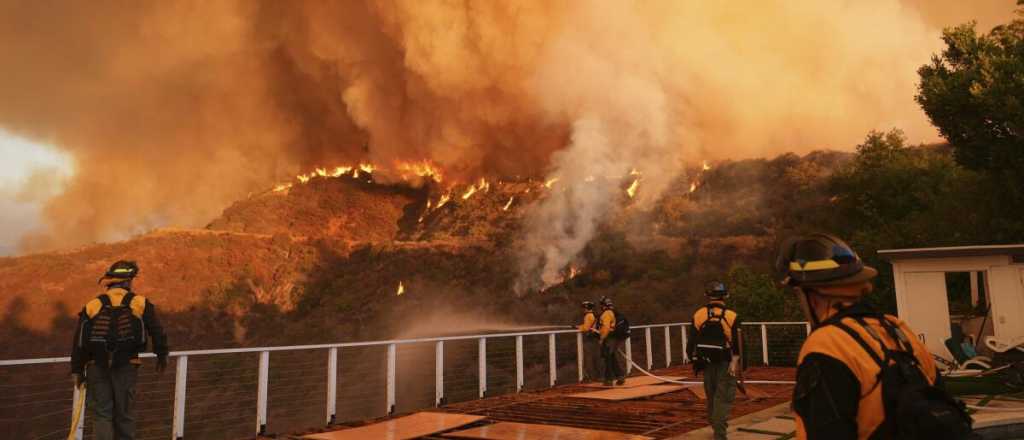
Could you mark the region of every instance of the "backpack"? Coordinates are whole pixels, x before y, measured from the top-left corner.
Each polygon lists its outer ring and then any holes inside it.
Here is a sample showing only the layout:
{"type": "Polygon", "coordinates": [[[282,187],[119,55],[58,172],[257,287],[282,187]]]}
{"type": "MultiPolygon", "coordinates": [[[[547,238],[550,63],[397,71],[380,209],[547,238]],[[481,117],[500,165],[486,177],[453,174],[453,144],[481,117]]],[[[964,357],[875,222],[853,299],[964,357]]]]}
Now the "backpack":
{"type": "Polygon", "coordinates": [[[613,311],[615,318],[615,322],[614,327],[610,335],[619,338],[628,338],[630,335],[630,324],[628,319],[622,314],[617,311],[613,311]]]}
{"type": "Polygon", "coordinates": [[[710,304],[705,307],[707,311],[707,318],[698,329],[695,341],[695,353],[696,357],[707,362],[719,362],[731,360],[731,349],[723,322],[726,318],[725,316],[727,308],[719,304],[710,304]],[[717,314],[712,311],[716,309],[721,311],[717,314]]]}
{"type": "Polygon", "coordinates": [[[862,315],[852,316],[882,348],[883,358],[865,342],[861,335],[837,318],[831,323],[851,336],[881,368],[876,386],[881,385],[885,416],[884,423],[877,429],[888,438],[947,440],[971,438],[973,421],[966,411],[965,405],[942,389],[928,382],[910,343],[905,334],[896,326],[882,315],[866,315],[879,320],[885,330],[900,347],[896,349],[887,347],[874,329],[865,322],[862,315]]]}
{"type": "Polygon", "coordinates": [[[103,305],[96,315],[84,322],[79,342],[79,346],[87,351],[92,359],[100,365],[106,367],[119,363],[132,357],[145,348],[147,341],[145,329],[142,320],[134,315],[130,306],[135,295],[129,292],[123,296],[120,305],[113,305],[109,296],[104,294],[97,297],[103,305]]]}

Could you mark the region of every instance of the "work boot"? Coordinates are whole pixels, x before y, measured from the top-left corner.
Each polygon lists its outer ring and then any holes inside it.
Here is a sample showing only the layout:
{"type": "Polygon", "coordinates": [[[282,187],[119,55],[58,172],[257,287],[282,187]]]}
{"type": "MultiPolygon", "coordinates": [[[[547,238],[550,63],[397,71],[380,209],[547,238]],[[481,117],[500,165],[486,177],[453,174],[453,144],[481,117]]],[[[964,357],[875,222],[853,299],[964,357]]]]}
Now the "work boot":
{"type": "Polygon", "coordinates": [[[619,378],[615,383],[615,385],[624,385],[626,381],[625,378],[619,378]]]}

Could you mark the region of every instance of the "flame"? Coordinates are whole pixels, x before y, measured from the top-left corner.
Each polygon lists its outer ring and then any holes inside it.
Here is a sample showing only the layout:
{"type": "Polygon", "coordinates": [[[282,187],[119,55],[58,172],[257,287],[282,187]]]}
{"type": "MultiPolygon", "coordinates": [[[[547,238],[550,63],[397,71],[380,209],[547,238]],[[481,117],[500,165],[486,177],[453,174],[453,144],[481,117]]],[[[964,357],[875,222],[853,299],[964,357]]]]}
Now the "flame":
{"type": "Polygon", "coordinates": [[[561,179],[557,177],[556,177],[549,180],[544,183],[544,186],[550,189],[556,183],[561,179]]]}
{"type": "Polygon", "coordinates": [[[275,192],[280,192],[289,190],[292,186],[291,182],[286,184],[280,184],[275,186],[272,191],[275,192]]]}
{"type": "Polygon", "coordinates": [[[632,168],[629,174],[635,176],[640,176],[641,174],[636,168],[632,168]]]}
{"type": "Polygon", "coordinates": [[[504,206],[503,209],[504,211],[508,211],[512,204],[514,200],[514,196],[512,196],[504,206]]]}
{"type": "Polygon", "coordinates": [[[346,167],[338,166],[340,167],[336,167],[330,175],[332,177],[341,177],[341,176],[349,173],[352,169],[352,167],[344,166],[346,167]]]}
{"type": "Polygon", "coordinates": [[[633,183],[627,188],[626,192],[630,198],[634,198],[639,185],[640,179],[638,178],[633,181],[633,183]]]}
{"type": "Polygon", "coordinates": [[[567,279],[572,279],[576,277],[580,272],[575,266],[570,265],[567,279]]]}
{"type": "Polygon", "coordinates": [[[711,167],[705,159],[703,162],[702,160],[702,171],[707,171],[711,169],[711,167]]]}
{"type": "Polygon", "coordinates": [[[451,197],[450,193],[446,193],[440,197],[436,206],[436,209],[439,209],[449,202],[451,197]]]}
{"type": "Polygon", "coordinates": [[[301,183],[308,183],[308,182],[310,179],[310,177],[305,175],[298,175],[297,178],[301,183]]]}
{"type": "MultiPolygon", "coordinates": [[[[443,177],[440,169],[435,166],[427,160],[420,161],[422,162],[401,163],[397,166],[400,171],[410,173],[423,178],[429,178],[439,183],[442,182],[443,177]]],[[[407,179],[407,176],[403,174],[403,179],[407,179]]]]}
{"type": "Polygon", "coordinates": [[[375,168],[372,164],[369,164],[363,163],[359,165],[359,169],[368,174],[370,174],[374,172],[375,168]]]}
{"type": "Polygon", "coordinates": [[[489,183],[485,179],[481,178],[480,182],[477,184],[471,185],[467,190],[462,196],[462,199],[465,200],[469,198],[474,194],[479,191],[489,191],[490,187],[489,183]]]}
{"type": "Polygon", "coordinates": [[[317,176],[323,177],[327,177],[327,170],[324,168],[316,168],[314,172],[315,172],[317,176]]]}
{"type": "Polygon", "coordinates": [[[403,283],[404,282],[400,281],[397,288],[397,296],[401,296],[405,292],[405,288],[403,283]]]}
{"type": "Polygon", "coordinates": [[[695,182],[692,182],[690,186],[689,191],[691,193],[695,192],[698,186],[698,184],[695,180],[695,182]]]}

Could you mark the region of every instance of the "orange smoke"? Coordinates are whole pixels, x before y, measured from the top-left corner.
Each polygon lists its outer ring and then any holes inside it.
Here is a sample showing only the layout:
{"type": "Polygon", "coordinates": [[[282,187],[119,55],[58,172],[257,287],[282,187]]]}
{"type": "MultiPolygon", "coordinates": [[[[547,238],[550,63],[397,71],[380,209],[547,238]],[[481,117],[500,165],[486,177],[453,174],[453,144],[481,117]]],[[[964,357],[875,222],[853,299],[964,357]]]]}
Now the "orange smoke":
{"type": "MultiPolygon", "coordinates": [[[[916,69],[939,49],[938,29],[977,17],[990,24],[1011,18],[1013,0],[980,2],[900,0],[853,2],[787,1],[749,3],[663,0],[632,3],[591,1],[441,2],[437,1],[339,2],[216,1],[183,0],[172,2],[0,2],[0,129],[55,145],[75,159],[76,175],[63,192],[46,203],[47,232],[25,241],[26,249],[43,249],[116,239],[160,225],[204,225],[232,201],[326,164],[373,163],[374,179],[400,181],[404,174],[458,182],[509,175],[551,179],[552,154],[569,146],[577,121],[591,118],[598,133],[622,134],[619,128],[655,118],[640,134],[651,139],[617,139],[634,146],[657,137],[662,149],[620,152],[633,159],[624,168],[654,160],[633,155],[669,151],[712,159],[853,146],[869,129],[902,128],[914,142],[936,140],[936,133],[913,102],[916,69]],[[392,164],[425,162],[436,168],[425,175],[392,164]],[[618,106],[641,104],[640,116],[618,106]],[[625,71],[601,67],[610,60],[625,71]]],[[[642,199],[656,197],[677,164],[665,160],[666,169],[644,169],[642,199]]],[[[574,186],[568,175],[558,185],[574,186]]],[[[372,171],[354,167],[354,175],[372,171]]]]}

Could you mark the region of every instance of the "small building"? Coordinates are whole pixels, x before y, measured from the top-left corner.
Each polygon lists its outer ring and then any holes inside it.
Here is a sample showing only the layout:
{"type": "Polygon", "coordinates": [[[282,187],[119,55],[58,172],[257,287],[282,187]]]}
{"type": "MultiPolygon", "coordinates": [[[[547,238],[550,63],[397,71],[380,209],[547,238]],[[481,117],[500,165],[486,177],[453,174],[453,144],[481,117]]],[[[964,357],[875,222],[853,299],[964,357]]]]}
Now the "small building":
{"type": "Polygon", "coordinates": [[[1024,344],[1024,244],[881,250],[877,254],[892,264],[895,290],[899,316],[915,330],[932,353],[948,359],[953,358],[945,346],[945,341],[951,337],[951,324],[959,324],[966,334],[976,336],[978,348],[986,347],[985,338],[992,336],[993,342],[1007,348],[1024,344]],[[970,305],[974,310],[982,310],[981,314],[951,314],[950,307],[949,273],[969,277],[970,305]]]}

